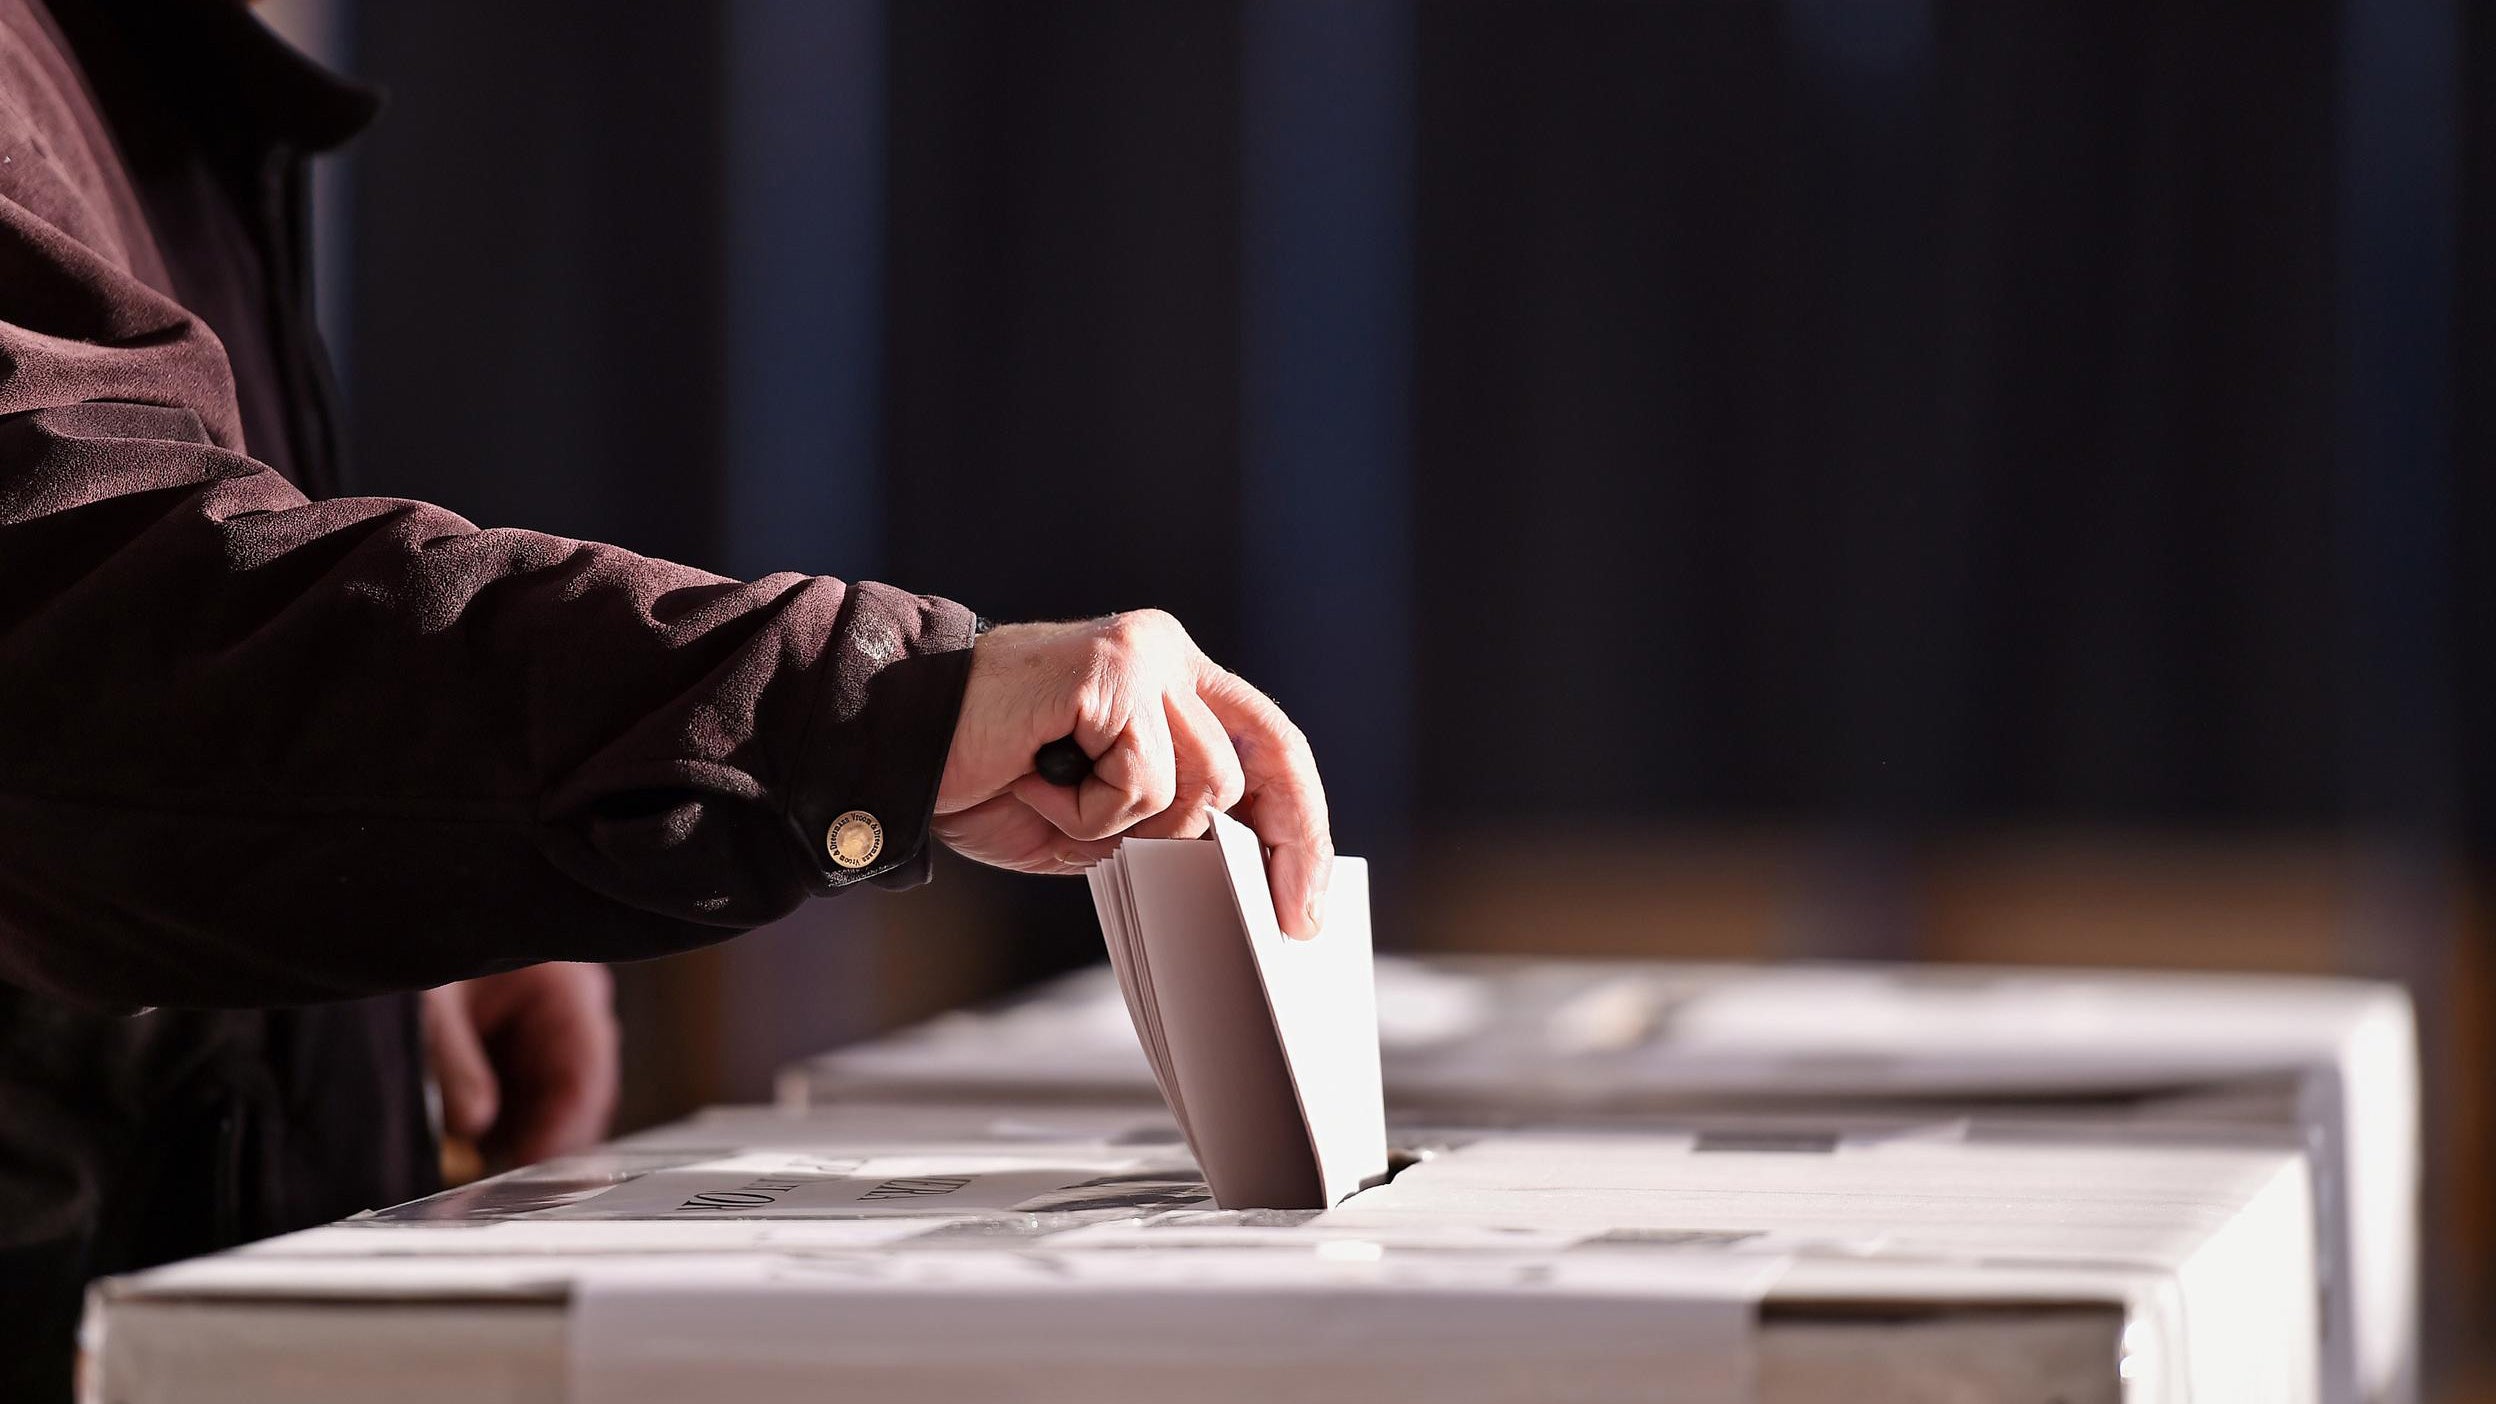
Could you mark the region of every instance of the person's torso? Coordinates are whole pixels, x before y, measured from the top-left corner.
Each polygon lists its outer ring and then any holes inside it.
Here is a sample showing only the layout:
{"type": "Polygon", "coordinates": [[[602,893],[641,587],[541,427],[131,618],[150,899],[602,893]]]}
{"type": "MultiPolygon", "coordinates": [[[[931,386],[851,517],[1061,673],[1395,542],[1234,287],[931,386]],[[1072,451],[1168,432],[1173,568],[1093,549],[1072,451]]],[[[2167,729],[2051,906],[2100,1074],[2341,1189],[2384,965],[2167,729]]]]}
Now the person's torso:
{"type": "MultiPolygon", "coordinates": [[[[423,1111],[416,1006],[407,996],[278,1011],[158,1010],[132,1017],[84,1011],[0,984],[0,1398],[67,1398],[69,1347],[84,1281],[409,1199],[433,1188],[434,1147],[423,1111]]],[[[221,0],[50,0],[0,0],[0,42],[13,43],[61,111],[58,144],[94,153],[90,205],[103,212],[118,262],[201,317],[225,344],[246,449],[318,496],[338,485],[335,418],[310,301],[304,210],[306,152],[369,115],[370,100],[291,59],[238,5],[221,0]]]]}
{"type": "Polygon", "coordinates": [[[368,120],[378,101],[371,92],[329,75],[270,34],[238,0],[13,0],[42,7],[53,21],[115,159],[103,178],[125,189],[99,202],[125,220],[135,210],[141,227],[127,232],[132,269],[209,325],[227,352],[246,451],[317,497],[337,493],[342,472],[338,416],[316,318],[310,269],[308,157],[344,140],[368,120]]]}

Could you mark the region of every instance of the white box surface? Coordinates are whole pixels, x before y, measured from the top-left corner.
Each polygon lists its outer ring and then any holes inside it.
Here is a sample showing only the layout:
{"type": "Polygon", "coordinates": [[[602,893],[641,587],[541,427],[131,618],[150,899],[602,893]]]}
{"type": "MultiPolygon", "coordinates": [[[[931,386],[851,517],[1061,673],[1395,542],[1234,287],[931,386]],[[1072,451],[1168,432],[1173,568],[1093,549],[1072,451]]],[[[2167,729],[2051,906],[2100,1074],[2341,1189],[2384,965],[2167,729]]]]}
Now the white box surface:
{"type": "MultiPolygon", "coordinates": [[[[1377,966],[1381,1043],[1389,1108],[1406,1118],[1626,1122],[1709,1107],[1883,1110],[1950,1102],[1987,1134],[2061,1133],[2122,1138],[2295,1138],[2309,1153],[2324,1291],[2323,1376],[2331,1404],[2406,1404],[2415,1397],[2419,1178],[2418,1075],[2413,1014],[2405,992],[2381,982],[2286,976],[1875,964],[1713,965],[1660,962],[1380,957],[1377,966]]],[[[1105,968],[1078,972],[1003,1007],[952,1013],[887,1038],[795,1063],[779,1079],[783,1106],[898,1097],[1151,1100],[1153,1087],[1105,968]]]]}
{"type": "Polygon", "coordinates": [[[90,1398],[118,1404],[433,1399],[631,1404],[714,1395],[758,1404],[837,1396],[895,1401],[1342,1398],[1422,1388],[1451,1402],[1671,1397],[1699,1404],[1966,1397],[2158,1402],[2316,1399],[2311,1215],[2303,1158],[2291,1149],[1966,1140],[1964,1123],[1757,1117],[1674,1132],[1406,1132],[1429,1156],[1330,1212],[1213,1212],[1165,1117],[1096,1108],[856,1107],[801,1114],[735,1108],[377,1215],[98,1285],[89,1314],[90,1398]]]}

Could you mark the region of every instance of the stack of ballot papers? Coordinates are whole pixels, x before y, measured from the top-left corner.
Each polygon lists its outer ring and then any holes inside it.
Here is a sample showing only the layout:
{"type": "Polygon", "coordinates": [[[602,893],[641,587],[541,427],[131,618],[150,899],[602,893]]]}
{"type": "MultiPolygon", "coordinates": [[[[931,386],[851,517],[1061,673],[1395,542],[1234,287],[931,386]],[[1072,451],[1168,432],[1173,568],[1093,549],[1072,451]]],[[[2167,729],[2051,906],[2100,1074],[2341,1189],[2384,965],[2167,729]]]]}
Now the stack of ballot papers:
{"type": "Polygon", "coordinates": [[[856,1106],[801,1113],[733,1108],[377,1214],[97,1285],[85,1328],[89,1398],[126,1404],[474,1399],[612,1404],[871,1398],[889,1404],[1177,1399],[1223,1404],[1378,1396],[1479,1404],[1646,1398],[1705,1404],[2018,1400],[2140,1404],[2317,1399],[2315,1285],[2306,1163],[2292,1148],[1970,1139],[1962,1123],[1748,1117],[1629,1132],[1535,1129],[1399,1133],[1394,1176],[1326,1210],[1220,1209],[1166,1113],[1091,1106],[856,1106]]]}
{"type": "MultiPolygon", "coordinates": [[[[1879,964],[1718,965],[1664,962],[1384,957],[1375,966],[1386,1101],[1397,1120],[1630,1125],[1707,1108],[1872,1113],[1919,1108],[2014,1133],[2048,1122],[2118,1140],[2291,1140],[2308,1150],[2324,1287],[2325,1395],[2336,1404],[2403,1404],[2415,1395],[2419,1146],[2416,1035],[2407,994],[2381,982],[2303,977],[1879,964]]],[[[794,1108],[860,1099],[1144,1103],[1154,1086],[1109,972],[1096,967],[999,1007],[962,1012],[789,1067],[779,1081],[780,1104],[794,1108]]]]}
{"type": "Polygon", "coordinates": [[[1302,942],[1287,938],[1277,924],[1257,837],[1233,819],[1217,814],[1204,840],[1127,839],[1087,873],[1120,994],[1146,1065],[1220,1205],[1231,1208],[1325,1208],[1386,1174],[1386,1151],[1365,864],[1357,858],[1337,857],[1322,936],[1302,942]]]}

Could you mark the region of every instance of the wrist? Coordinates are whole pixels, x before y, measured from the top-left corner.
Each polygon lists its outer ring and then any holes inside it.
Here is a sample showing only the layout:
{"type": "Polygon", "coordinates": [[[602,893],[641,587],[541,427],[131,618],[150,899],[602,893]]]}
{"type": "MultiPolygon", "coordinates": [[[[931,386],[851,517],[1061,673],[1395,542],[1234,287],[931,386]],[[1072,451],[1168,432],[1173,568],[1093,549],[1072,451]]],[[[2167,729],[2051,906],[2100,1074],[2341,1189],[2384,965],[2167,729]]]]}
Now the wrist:
{"type": "Polygon", "coordinates": [[[962,705],[975,639],[976,615],[958,604],[855,581],[838,630],[825,646],[826,675],[792,777],[788,817],[812,864],[809,885],[819,893],[866,881],[888,887],[924,881],[928,824],[962,705]]]}

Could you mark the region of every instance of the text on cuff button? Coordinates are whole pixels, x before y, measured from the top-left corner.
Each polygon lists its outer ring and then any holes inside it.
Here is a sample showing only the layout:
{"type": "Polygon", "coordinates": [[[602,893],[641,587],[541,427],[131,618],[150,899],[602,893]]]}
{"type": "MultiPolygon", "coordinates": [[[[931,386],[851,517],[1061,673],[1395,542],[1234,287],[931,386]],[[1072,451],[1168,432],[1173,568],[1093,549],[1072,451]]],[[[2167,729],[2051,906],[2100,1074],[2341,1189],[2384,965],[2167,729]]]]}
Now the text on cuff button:
{"type": "Polygon", "coordinates": [[[826,848],[831,860],[841,868],[853,870],[863,868],[874,862],[881,853],[884,841],[881,825],[870,813],[854,810],[843,813],[834,820],[827,831],[826,848]]]}

